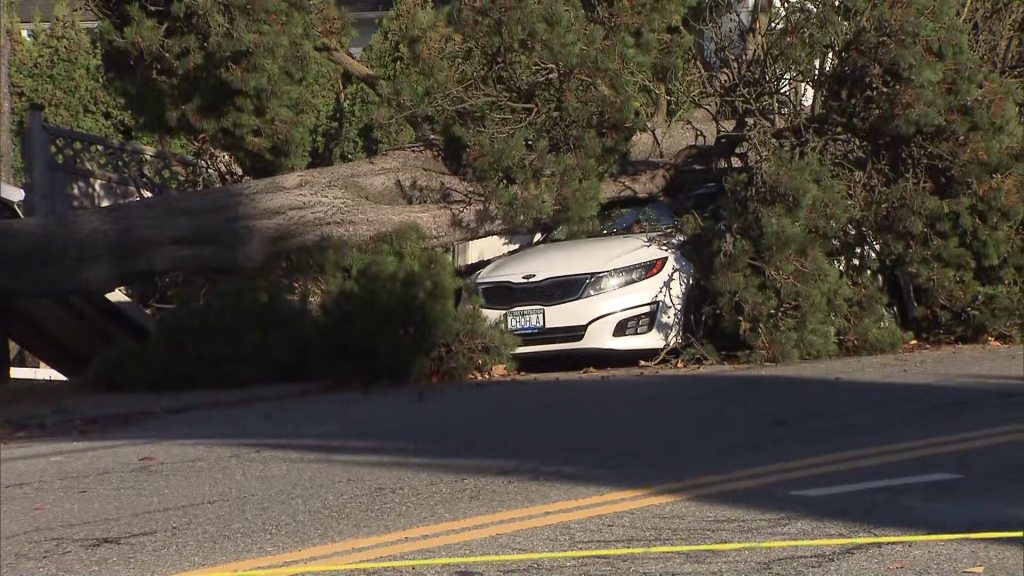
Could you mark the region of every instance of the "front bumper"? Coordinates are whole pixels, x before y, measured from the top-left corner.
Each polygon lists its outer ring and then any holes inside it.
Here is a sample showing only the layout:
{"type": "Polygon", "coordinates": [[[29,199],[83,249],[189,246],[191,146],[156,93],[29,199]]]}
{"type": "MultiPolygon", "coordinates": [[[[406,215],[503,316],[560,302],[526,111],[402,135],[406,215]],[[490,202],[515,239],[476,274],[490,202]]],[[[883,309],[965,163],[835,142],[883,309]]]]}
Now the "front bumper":
{"type": "MultiPolygon", "coordinates": [[[[678,274],[664,273],[655,278],[603,294],[552,306],[525,306],[512,309],[520,310],[541,308],[545,309],[545,329],[540,332],[522,335],[523,344],[513,352],[518,355],[540,353],[596,350],[629,351],[660,350],[673,341],[678,333],[682,307],[682,287],[678,274]],[[653,326],[647,333],[615,336],[616,327],[622,321],[653,311],[653,326]]],[[[506,311],[483,309],[483,313],[488,319],[504,324],[506,311]]]]}

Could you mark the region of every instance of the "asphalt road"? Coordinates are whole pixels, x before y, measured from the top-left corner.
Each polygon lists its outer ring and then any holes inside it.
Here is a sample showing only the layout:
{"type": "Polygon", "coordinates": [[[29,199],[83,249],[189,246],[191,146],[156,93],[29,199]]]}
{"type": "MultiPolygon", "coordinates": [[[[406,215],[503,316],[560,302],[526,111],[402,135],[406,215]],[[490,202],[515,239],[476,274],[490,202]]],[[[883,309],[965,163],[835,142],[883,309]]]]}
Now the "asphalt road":
{"type": "Polygon", "coordinates": [[[1024,529],[1024,348],[966,348],[869,359],[850,359],[783,367],[658,373],[636,370],[435,389],[423,395],[412,389],[369,394],[340,393],[162,417],[96,436],[9,443],[0,450],[0,571],[5,575],[66,574],[174,574],[202,569],[207,573],[263,569],[262,575],[347,573],[467,576],[479,574],[953,574],[981,566],[986,574],[1024,574],[1024,537],[929,541],[921,535],[1011,535],[1024,529]],[[320,568],[361,562],[386,563],[340,570],[320,568]]]}

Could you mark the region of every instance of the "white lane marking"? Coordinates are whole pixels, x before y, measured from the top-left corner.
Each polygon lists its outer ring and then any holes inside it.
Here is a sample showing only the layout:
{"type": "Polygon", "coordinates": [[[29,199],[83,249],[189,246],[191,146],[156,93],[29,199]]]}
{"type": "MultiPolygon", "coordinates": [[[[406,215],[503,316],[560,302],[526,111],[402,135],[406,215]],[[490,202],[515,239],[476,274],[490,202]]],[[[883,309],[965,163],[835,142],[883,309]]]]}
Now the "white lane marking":
{"type": "Polygon", "coordinates": [[[791,495],[808,496],[816,497],[884,487],[958,479],[964,476],[945,473],[935,473],[926,475],[914,476],[844,485],[798,491],[790,492],[791,495]]]}

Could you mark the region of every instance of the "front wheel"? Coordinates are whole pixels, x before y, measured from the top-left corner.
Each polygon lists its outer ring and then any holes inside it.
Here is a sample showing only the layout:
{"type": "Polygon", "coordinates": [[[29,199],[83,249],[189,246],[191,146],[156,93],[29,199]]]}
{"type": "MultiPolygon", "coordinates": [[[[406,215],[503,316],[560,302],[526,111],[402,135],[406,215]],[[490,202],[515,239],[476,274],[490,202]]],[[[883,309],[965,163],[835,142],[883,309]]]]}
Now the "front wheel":
{"type": "Polygon", "coordinates": [[[709,298],[708,291],[703,287],[697,284],[692,284],[685,294],[682,315],[682,325],[684,338],[698,340],[702,338],[704,334],[705,324],[705,308],[709,298]]]}

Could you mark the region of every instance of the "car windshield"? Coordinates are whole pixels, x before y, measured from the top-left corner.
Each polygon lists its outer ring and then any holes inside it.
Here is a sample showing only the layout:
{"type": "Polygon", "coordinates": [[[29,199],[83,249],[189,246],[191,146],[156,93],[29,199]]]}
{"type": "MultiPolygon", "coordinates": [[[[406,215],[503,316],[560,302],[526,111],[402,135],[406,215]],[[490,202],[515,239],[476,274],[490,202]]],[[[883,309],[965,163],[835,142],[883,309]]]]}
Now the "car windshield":
{"type": "MultiPolygon", "coordinates": [[[[620,235],[659,232],[675,227],[678,223],[670,206],[661,202],[653,202],[644,205],[605,210],[600,213],[589,232],[583,231],[582,236],[590,238],[614,235],[620,235]]],[[[541,243],[559,242],[580,237],[581,232],[571,233],[569,228],[565,226],[559,226],[544,237],[541,243]]]]}
{"type": "Polygon", "coordinates": [[[609,211],[602,215],[600,231],[595,235],[617,235],[661,231],[676,225],[676,219],[669,206],[660,202],[656,202],[641,206],[609,211]]]}

